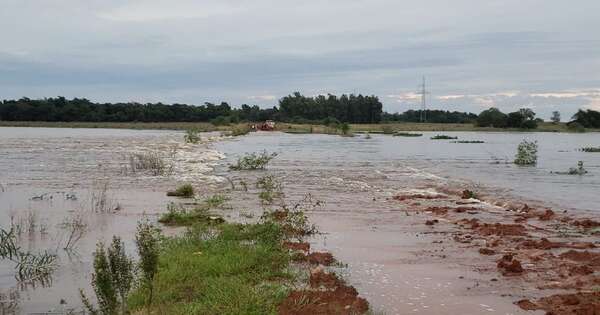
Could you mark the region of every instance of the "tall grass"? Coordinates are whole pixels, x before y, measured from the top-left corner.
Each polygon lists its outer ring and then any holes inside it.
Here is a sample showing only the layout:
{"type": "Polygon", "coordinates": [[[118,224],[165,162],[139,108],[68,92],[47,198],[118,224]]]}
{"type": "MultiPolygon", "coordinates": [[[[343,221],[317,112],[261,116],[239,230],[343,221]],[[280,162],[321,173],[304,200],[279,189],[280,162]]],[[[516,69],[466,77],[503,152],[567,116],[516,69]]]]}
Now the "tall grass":
{"type": "Polygon", "coordinates": [[[260,153],[253,153],[247,154],[242,157],[238,159],[237,163],[233,165],[230,165],[230,169],[235,170],[260,170],[265,169],[268,163],[277,156],[277,153],[273,153],[269,154],[266,150],[260,153]]]}

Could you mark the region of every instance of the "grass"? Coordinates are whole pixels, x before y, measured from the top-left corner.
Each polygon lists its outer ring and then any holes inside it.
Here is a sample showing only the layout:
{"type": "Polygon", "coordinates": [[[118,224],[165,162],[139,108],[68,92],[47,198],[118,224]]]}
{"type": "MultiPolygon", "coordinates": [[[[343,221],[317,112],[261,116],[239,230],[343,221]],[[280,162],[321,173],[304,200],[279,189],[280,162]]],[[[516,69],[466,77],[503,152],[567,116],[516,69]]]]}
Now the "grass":
{"type": "Polygon", "coordinates": [[[281,228],[276,224],[267,222],[256,224],[243,225],[226,223],[216,227],[208,227],[202,224],[192,227],[185,236],[166,239],[161,244],[158,272],[154,280],[155,295],[152,304],[148,307],[144,306],[145,296],[142,289],[137,289],[130,295],[129,302],[131,313],[164,314],[277,314],[277,306],[287,295],[289,290],[285,280],[293,280],[293,276],[288,270],[291,255],[282,247],[283,235],[281,228]]]}
{"type": "Polygon", "coordinates": [[[211,225],[221,224],[224,220],[218,216],[212,215],[209,213],[210,207],[197,207],[192,209],[188,209],[181,205],[177,205],[171,202],[167,207],[167,212],[162,214],[157,221],[168,226],[190,226],[194,224],[201,223],[211,225]]]}
{"type": "Polygon", "coordinates": [[[174,191],[171,191],[167,192],[167,196],[172,196],[186,198],[190,198],[194,197],[195,194],[194,189],[192,185],[188,183],[180,186],[174,191]]]}

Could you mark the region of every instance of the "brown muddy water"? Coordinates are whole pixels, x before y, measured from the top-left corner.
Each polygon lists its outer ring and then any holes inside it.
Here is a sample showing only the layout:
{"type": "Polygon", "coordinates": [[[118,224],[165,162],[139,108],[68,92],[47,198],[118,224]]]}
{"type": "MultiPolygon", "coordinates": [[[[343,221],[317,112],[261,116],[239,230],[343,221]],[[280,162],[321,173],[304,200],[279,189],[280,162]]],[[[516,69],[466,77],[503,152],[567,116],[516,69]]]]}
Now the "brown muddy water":
{"type": "MultiPolygon", "coordinates": [[[[545,207],[598,216],[600,181],[600,154],[578,152],[579,147],[600,146],[600,136],[596,134],[504,133],[449,133],[463,140],[485,140],[485,144],[459,144],[444,140],[430,140],[431,132],[417,139],[373,134],[371,140],[363,137],[346,138],[326,135],[291,135],[279,133],[256,133],[234,139],[217,140],[218,134],[203,135],[205,139],[213,137],[215,141],[197,145],[184,145],[182,132],[84,129],[0,128],[0,221],[3,228],[9,228],[12,221],[27,226],[34,216],[35,228],[20,235],[20,245],[33,251],[50,250],[59,254],[59,267],[49,282],[24,285],[17,284],[11,263],[0,262],[0,293],[18,305],[16,313],[31,313],[80,307],[78,288],[89,291],[92,252],[98,240],[108,241],[114,235],[122,235],[128,248],[133,248],[132,235],[137,221],[144,216],[155,219],[171,200],[164,192],[183,182],[191,182],[205,194],[228,187],[225,177],[250,183],[265,172],[229,172],[226,166],[244,153],[265,150],[279,153],[266,172],[284,180],[286,199],[299,200],[306,192],[325,202],[323,207],[310,213],[311,218],[323,233],[312,241],[313,248],[329,250],[349,267],[339,270],[377,310],[389,314],[518,314],[525,313],[512,303],[522,296],[534,296],[535,286],[520,279],[492,281],[500,277],[495,270],[486,269],[490,262],[475,251],[449,245],[453,227],[444,225],[433,230],[423,224],[426,216],[408,211],[407,206],[390,199],[395,195],[405,193],[436,193],[469,188],[487,196],[486,200],[501,202],[518,200],[545,207]],[[162,176],[128,171],[128,156],[138,152],[159,152],[172,166],[172,173],[162,176]],[[63,250],[67,232],[59,224],[76,213],[84,213],[89,229],[71,252],[63,250]],[[540,146],[538,166],[534,167],[518,167],[510,163],[518,143],[524,138],[537,140],[540,146]],[[111,211],[104,213],[93,212],[91,201],[102,189],[107,184],[111,211]],[[552,174],[575,166],[581,159],[589,173],[583,177],[552,174]],[[67,305],[59,305],[62,298],[67,305]]],[[[251,221],[263,210],[256,198],[238,192],[229,194],[233,210],[224,210],[226,216],[251,221]]]]}

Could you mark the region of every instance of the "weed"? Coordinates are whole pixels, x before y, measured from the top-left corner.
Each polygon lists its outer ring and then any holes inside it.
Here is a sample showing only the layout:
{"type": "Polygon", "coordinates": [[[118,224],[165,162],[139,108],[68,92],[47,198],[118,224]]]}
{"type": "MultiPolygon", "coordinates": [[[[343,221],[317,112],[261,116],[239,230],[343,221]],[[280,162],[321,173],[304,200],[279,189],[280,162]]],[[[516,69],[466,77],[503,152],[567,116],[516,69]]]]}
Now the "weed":
{"type": "Polygon", "coordinates": [[[87,231],[88,226],[86,222],[82,212],[73,212],[70,216],[65,218],[59,227],[67,231],[67,240],[63,249],[65,250],[69,250],[73,249],[79,241],[85,234],[87,231]]]}
{"type": "Polygon", "coordinates": [[[158,221],[163,224],[170,226],[190,226],[196,223],[213,224],[218,224],[223,222],[222,218],[215,216],[210,215],[208,211],[209,207],[200,207],[193,209],[189,210],[182,206],[171,203],[166,207],[168,211],[161,216],[158,221]]]}
{"type": "Polygon", "coordinates": [[[524,140],[518,145],[517,152],[514,163],[518,165],[533,165],[537,164],[537,154],[538,148],[537,141],[532,141],[524,140]]]}
{"type": "Polygon", "coordinates": [[[228,199],[228,198],[224,196],[219,194],[215,194],[205,199],[204,201],[206,205],[209,209],[212,208],[216,208],[222,206],[228,199]]]}
{"type": "Polygon", "coordinates": [[[191,198],[195,195],[194,189],[192,185],[188,183],[180,186],[174,191],[171,191],[167,192],[167,196],[173,196],[185,198],[191,198]]]}
{"type": "Polygon", "coordinates": [[[201,130],[194,128],[191,129],[187,129],[185,134],[184,139],[186,143],[197,144],[199,141],[200,143],[201,138],[199,134],[201,130]]]}
{"type": "Polygon", "coordinates": [[[115,208],[113,201],[110,197],[109,192],[109,181],[99,181],[95,182],[90,194],[90,203],[92,211],[98,213],[108,213],[114,210],[115,208]]]}
{"type": "Polygon", "coordinates": [[[18,281],[22,282],[27,281],[35,281],[37,280],[44,281],[45,278],[49,277],[56,267],[56,255],[46,252],[42,252],[37,254],[33,254],[29,252],[24,252],[17,244],[16,236],[14,230],[7,231],[3,229],[0,229],[0,259],[4,259],[9,260],[15,263],[16,277],[18,281]]]}
{"type": "Polygon", "coordinates": [[[478,199],[478,198],[477,194],[473,191],[468,189],[464,189],[466,190],[463,190],[461,198],[464,199],[478,199]]]}
{"type": "Polygon", "coordinates": [[[265,168],[269,162],[277,156],[277,153],[273,153],[269,154],[266,150],[261,153],[251,153],[244,156],[238,159],[237,164],[233,165],[230,165],[230,169],[235,170],[261,170],[265,168]]]}
{"type": "Polygon", "coordinates": [[[478,144],[485,143],[484,141],[476,140],[462,140],[458,141],[451,141],[451,143],[468,144],[478,144]]]}

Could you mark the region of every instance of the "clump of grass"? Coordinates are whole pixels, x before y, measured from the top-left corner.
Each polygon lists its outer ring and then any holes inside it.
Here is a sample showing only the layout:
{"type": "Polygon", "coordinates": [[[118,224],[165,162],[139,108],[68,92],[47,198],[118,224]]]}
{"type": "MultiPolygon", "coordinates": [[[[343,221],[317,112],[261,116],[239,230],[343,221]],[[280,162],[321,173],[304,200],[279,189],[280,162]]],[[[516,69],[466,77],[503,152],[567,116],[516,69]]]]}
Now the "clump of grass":
{"type": "Polygon", "coordinates": [[[114,202],[110,195],[109,187],[110,185],[109,181],[97,181],[93,183],[93,186],[90,192],[90,203],[91,211],[98,213],[108,213],[112,211],[117,207],[114,202]]]}
{"type": "Polygon", "coordinates": [[[420,137],[424,135],[422,134],[416,133],[402,132],[396,132],[392,135],[394,136],[409,137],[420,137]]]}
{"type": "Polygon", "coordinates": [[[285,235],[289,238],[295,238],[299,240],[306,236],[316,234],[318,231],[317,227],[309,221],[306,212],[314,210],[322,205],[322,202],[313,198],[311,194],[306,194],[304,198],[291,206],[284,204],[280,209],[274,210],[266,210],[261,217],[262,222],[275,222],[282,226],[285,235]]]}
{"type": "Polygon", "coordinates": [[[458,137],[454,137],[446,135],[436,135],[436,136],[429,138],[432,140],[451,140],[458,139],[458,137]]]}
{"type": "Polygon", "coordinates": [[[460,140],[458,141],[451,141],[451,143],[470,144],[478,144],[485,143],[484,141],[476,140],[460,140]]]}
{"type": "Polygon", "coordinates": [[[169,191],[167,192],[167,196],[172,196],[186,198],[190,198],[194,197],[195,193],[193,186],[191,184],[187,183],[180,186],[174,191],[169,191]]]}
{"type": "Polygon", "coordinates": [[[282,246],[283,234],[281,227],[273,223],[246,224],[226,224],[216,227],[209,227],[202,225],[194,226],[183,236],[164,240],[160,245],[156,272],[151,281],[155,294],[152,304],[147,303],[146,289],[137,289],[130,295],[129,304],[132,313],[165,314],[277,314],[277,306],[287,295],[289,290],[282,279],[292,280],[294,276],[289,273],[290,255],[282,246]]]}
{"type": "Polygon", "coordinates": [[[178,205],[174,203],[170,203],[167,207],[167,212],[161,215],[158,221],[159,222],[168,226],[190,226],[197,223],[210,224],[219,224],[223,222],[222,217],[211,215],[209,212],[210,206],[199,207],[188,209],[181,205],[178,205]]]}
{"type": "Polygon", "coordinates": [[[227,199],[224,195],[216,194],[209,197],[204,200],[205,203],[208,208],[214,208],[219,207],[223,205],[227,199]]]}
{"type": "Polygon", "coordinates": [[[585,148],[581,148],[580,151],[585,152],[592,153],[596,153],[600,152],[600,147],[583,147],[585,148]]]}
{"type": "Polygon", "coordinates": [[[63,221],[59,226],[67,232],[66,242],[63,249],[68,251],[73,249],[81,239],[85,235],[88,230],[88,225],[82,212],[73,212],[70,216],[66,217],[63,221]]]}
{"type": "Polygon", "coordinates": [[[518,165],[533,165],[537,164],[537,154],[538,148],[537,141],[532,141],[524,140],[518,145],[517,152],[514,163],[518,165]]]}
{"type": "Polygon", "coordinates": [[[185,134],[184,139],[186,143],[196,144],[201,141],[201,138],[199,134],[201,130],[194,128],[190,129],[187,129],[185,134]]]}
{"type": "Polygon", "coordinates": [[[478,198],[477,194],[473,191],[468,189],[466,189],[462,191],[462,193],[461,198],[464,199],[478,199],[478,198]]]}
{"type": "Polygon", "coordinates": [[[260,153],[251,153],[244,156],[238,159],[237,163],[233,165],[230,165],[230,169],[235,170],[260,170],[265,169],[268,163],[277,156],[277,153],[273,153],[269,154],[266,150],[260,153]]]}

